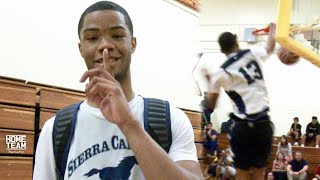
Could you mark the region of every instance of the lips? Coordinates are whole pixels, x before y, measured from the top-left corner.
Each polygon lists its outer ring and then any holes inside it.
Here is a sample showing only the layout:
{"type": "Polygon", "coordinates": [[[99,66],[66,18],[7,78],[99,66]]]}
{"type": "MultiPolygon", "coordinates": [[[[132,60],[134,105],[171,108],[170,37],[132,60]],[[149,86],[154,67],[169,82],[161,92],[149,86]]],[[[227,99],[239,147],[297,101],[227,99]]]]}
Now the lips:
{"type": "MultiPolygon", "coordinates": [[[[109,57],[109,61],[112,62],[116,61],[120,58],[114,57],[109,57]]],[[[103,58],[100,58],[96,60],[95,59],[94,63],[103,63],[103,58]]]]}

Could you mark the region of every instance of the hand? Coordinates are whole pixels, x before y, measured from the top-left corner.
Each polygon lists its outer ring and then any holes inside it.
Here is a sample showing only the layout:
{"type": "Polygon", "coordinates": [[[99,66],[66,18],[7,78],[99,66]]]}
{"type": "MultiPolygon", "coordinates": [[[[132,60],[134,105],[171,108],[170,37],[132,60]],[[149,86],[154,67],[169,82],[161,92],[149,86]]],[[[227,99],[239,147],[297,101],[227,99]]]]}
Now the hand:
{"type": "Polygon", "coordinates": [[[293,175],[299,175],[299,172],[293,172],[293,175]]]}
{"type": "Polygon", "coordinates": [[[89,102],[93,103],[99,107],[102,113],[107,120],[118,125],[120,125],[129,120],[133,118],[129,108],[127,100],[124,94],[119,82],[114,78],[111,67],[111,63],[109,59],[108,50],[104,48],[103,55],[103,60],[102,67],[91,69],[85,72],[81,78],[79,82],[85,82],[89,77],[90,81],[86,86],[85,91],[89,102]]]}
{"type": "Polygon", "coordinates": [[[310,132],[309,137],[313,137],[313,133],[311,133],[310,132]]]}
{"type": "Polygon", "coordinates": [[[208,70],[209,69],[207,69],[203,67],[201,70],[202,76],[208,81],[210,81],[210,74],[208,70]]]}
{"type": "Polygon", "coordinates": [[[273,35],[274,37],[276,30],[276,24],[272,22],[269,24],[269,35],[273,35]]]}

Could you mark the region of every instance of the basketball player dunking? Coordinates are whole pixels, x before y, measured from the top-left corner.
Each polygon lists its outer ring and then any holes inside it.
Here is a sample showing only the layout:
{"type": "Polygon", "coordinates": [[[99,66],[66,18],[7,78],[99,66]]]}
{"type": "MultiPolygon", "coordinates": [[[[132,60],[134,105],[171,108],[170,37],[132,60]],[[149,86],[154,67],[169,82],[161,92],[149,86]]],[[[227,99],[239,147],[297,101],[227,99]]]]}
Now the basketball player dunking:
{"type": "Polygon", "coordinates": [[[220,68],[217,72],[211,75],[206,71],[205,76],[210,84],[210,101],[209,105],[214,109],[219,95],[220,88],[223,88],[233,102],[233,112],[229,117],[235,122],[232,126],[230,144],[234,155],[235,166],[237,169],[237,178],[243,180],[252,179],[256,180],[263,179],[268,156],[271,150],[273,131],[273,125],[269,118],[268,112],[269,106],[265,82],[263,76],[262,69],[258,60],[267,57],[273,52],[275,45],[275,24],[271,23],[266,47],[256,47],[246,50],[241,50],[238,44],[236,35],[229,32],[222,33],[219,38],[219,44],[222,52],[226,55],[228,59],[220,68]]]}

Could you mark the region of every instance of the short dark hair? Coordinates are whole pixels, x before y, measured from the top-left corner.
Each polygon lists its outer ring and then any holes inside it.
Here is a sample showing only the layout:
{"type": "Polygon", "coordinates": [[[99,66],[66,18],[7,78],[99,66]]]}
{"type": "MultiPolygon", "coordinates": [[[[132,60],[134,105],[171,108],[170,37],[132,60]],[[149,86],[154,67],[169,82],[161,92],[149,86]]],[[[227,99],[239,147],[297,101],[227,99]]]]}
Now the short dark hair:
{"type": "Polygon", "coordinates": [[[237,36],[235,35],[230,32],[223,32],[219,37],[218,41],[221,49],[221,52],[226,53],[230,53],[233,49],[236,45],[237,47],[237,36]]]}
{"type": "Polygon", "coordinates": [[[81,16],[78,25],[78,35],[80,40],[80,32],[83,26],[84,19],[88,14],[96,11],[107,10],[112,10],[120,12],[124,17],[127,25],[131,34],[132,37],[133,35],[133,26],[132,21],[129,15],[125,9],[119,5],[113,2],[107,1],[100,1],[93,4],[86,9],[81,16]]]}
{"type": "Polygon", "coordinates": [[[294,117],[294,120],[297,120],[299,123],[299,118],[298,117],[294,117]]]}
{"type": "Polygon", "coordinates": [[[209,122],[205,124],[208,125],[210,124],[211,126],[212,124],[213,123],[209,122]]]}
{"type": "Polygon", "coordinates": [[[317,119],[317,116],[312,116],[312,119],[317,119]]]}

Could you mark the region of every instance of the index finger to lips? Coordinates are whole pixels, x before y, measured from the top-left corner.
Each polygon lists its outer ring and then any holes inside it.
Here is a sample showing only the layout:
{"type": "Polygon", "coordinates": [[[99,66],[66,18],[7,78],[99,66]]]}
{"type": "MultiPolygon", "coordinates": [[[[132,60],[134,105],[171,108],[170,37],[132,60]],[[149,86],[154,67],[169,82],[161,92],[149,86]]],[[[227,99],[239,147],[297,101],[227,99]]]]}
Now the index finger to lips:
{"type": "Polygon", "coordinates": [[[109,54],[108,49],[104,49],[103,52],[103,67],[107,72],[113,76],[113,73],[111,67],[111,62],[109,58],[109,54]]]}

